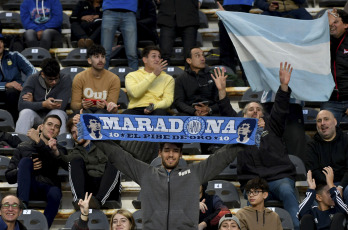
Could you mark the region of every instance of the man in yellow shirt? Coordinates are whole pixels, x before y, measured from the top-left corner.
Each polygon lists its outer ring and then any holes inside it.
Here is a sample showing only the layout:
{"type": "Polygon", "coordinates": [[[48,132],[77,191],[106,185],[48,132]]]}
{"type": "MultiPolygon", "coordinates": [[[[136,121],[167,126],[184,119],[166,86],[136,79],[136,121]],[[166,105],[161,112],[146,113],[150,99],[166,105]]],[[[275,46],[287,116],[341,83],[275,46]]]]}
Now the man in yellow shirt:
{"type": "Polygon", "coordinates": [[[146,115],[150,114],[153,115],[167,115],[167,110],[172,104],[174,96],[174,79],[163,71],[167,67],[167,62],[161,59],[161,52],[159,48],[155,46],[149,46],[144,48],[142,55],[144,64],[144,68],[130,73],[126,76],[125,83],[129,100],[128,109],[123,112],[127,114],[146,115]]]}

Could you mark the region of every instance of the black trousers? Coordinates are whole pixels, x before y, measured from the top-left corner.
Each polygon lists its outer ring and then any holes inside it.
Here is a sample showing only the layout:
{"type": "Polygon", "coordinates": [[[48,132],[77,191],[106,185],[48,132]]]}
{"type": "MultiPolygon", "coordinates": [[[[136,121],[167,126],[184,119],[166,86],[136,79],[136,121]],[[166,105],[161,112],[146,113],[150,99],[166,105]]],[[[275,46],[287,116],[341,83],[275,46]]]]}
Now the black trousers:
{"type": "Polygon", "coordinates": [[[113,200],[119,200],[120,196],[120,184],[121,182],[120,173],[113,165],[108,162],[106,164],[104,173],[102,177],[93,177],[88,174],[84,160],[80,157],[74,159],[70,162],[69,169],[69,181],[70,183],[74,201],[78,201],[80,199],[84,199],[86,192],[92,193],[103,205],[109,198],[113,200]]]}
{"type": "MultiPolygon", "coordinates": [[[[331,230],[343,230],[345,229],[346,221],[345,215],[342,213],[336,213],[333,217],[331,222],[330,229],[331,230]]],[[[300,221],[300,230],[315,230],[317,229],[316,225],[314,221],[314,217],[311,215],[309,214],[307,214],[303,216],[300,221]]]]}
{"type": "Polygon", "coordinates": [[[11,113],[11,114],[13,118],[15,124],[17,120],[19,115],[18,106],[18,102],[20,94],[20,91],[19,91],[14,88],[6,88],[6,90],[5,92],[0,94],[5,96],[4,100],[6,108],[7,111],[11,113]]]}

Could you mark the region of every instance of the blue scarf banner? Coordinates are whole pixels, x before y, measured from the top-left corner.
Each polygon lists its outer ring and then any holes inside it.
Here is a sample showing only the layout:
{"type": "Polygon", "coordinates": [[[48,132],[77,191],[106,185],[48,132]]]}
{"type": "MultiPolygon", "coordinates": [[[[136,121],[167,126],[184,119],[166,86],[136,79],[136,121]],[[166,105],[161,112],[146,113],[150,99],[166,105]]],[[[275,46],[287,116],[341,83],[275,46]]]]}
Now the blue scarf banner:
{"type": "Polygon", "coordinates": [[[257,119],[250,118],[228,117],[212,117],[190,116],[149,116],[137,115],[115,114],[81,114],[80,121],[78,124],[78,138],[92,140],[112,140],[135,141],[166,142],[172,142],[191,143],[196,142],[203,143],[226,144],[231,144],[240,143],[250,145],[255,145],[255,134],[257,130],[257,119]]]}

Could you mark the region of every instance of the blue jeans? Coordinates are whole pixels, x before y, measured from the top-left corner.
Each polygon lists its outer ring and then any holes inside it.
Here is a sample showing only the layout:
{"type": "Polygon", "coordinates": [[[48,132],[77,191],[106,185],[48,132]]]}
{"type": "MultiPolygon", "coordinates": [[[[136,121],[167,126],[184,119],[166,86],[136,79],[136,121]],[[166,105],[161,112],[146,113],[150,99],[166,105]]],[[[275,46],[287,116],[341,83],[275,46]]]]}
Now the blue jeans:
{"type": "Polygon", "coordinates": [[[297,217],[296,218],[297,213],[299,210],[299,205],[298,201],[296,197],[295,186],[295,181],[292,180],[288,178],[285,178],[277,180],[268,182],[269,188],[269,195],[267,199],[265,200],[279,200],[283,202],[284,209],[288,211],[292,219],[294,226],[295,230],[299,230],[299,221],[297,217]]]}
{"type": "Polygon", "coordinates": [[[116,31],[118,28],[122,34],[129,67],[135,70],[138,70],[137,42],[137,36],[136,17],[135,13],[131,12],[119,12],[110,10],[106,10],[103,14],[102,22],[101,37],[101,42],[102,46],[106,49],[106,60],[105,69],[109,69],[109,64],[111,51],[116,31]]]}
{"type": "Polygon", "coordinates": [[[59,208],[62,195],[61,189],[56,186],[48,184],[49,183],[38,182],[35,178],[33,171],[33,163],[32,158],[26,157],[21,159],[18,165],[18,172],[17,177],[18,187],[17,192],[18,198],[24,202],[24,203],[28,204],[30,199],[35,200],[46,200],[47,205],[44,211],[44,214],[47,220],[49,228],[51,226],[57,213],[59,208]]]}
{"type": "Polygon", "coordinates": [[[333,113],[333,114],[337,121],[337,125],[338,127],[342,119],[345,115],[345,113],[348,108],[348,101],[328,101],[323,103],[322,102],[320,110],[327,110],[333,113]]]}

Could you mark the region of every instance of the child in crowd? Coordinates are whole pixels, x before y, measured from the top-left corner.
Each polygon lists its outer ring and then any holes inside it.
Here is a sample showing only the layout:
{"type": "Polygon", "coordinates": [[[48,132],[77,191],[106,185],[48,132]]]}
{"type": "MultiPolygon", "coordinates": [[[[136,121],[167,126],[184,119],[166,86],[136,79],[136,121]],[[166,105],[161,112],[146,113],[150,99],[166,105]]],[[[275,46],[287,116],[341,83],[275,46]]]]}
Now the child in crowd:
{"type": "Polygon", "coordinates": [[[232,215],[233,214],[226,214],[220,219],[219,224],[219,230],[240,230],[240,222],[237,217],[232,215]]]}
{"type": "Polygon", "coordinates": [[[259,230],[283,230],[278,214],[269,209],[265,208],[264,204],[264,200],[268,197],[269,187],[266,180],[257,176],[256,178],[249,180],[246,185],[245,189],[250,205],[239,210],[236,215],[240,222],[240,228],[243,230],[252,230],[256,229],[259,230]]]}
{"type": "Polygon", "coordinates": [[[310,230],[315,229],[320,230],[329,229],[336,230],[340,230],[345,228],[344,224],[347,213],[348,215],[348,210],[347,206],[343,201],[341,196],[339,192],[334,184],[334,173],[332,167],[326,167],[322,170],[326,177],[327,185],[320,185],[316,186],[315,180],[312,178],[312,174],[311,170],[308,171],[307,176],[307,180],[309,187],[306,193],[306,197],[300,205],[299,208],[298,218],[300,219],[300,229],[310,230]],[[312,206],[316,198],[319,206],[312,206]]]}

